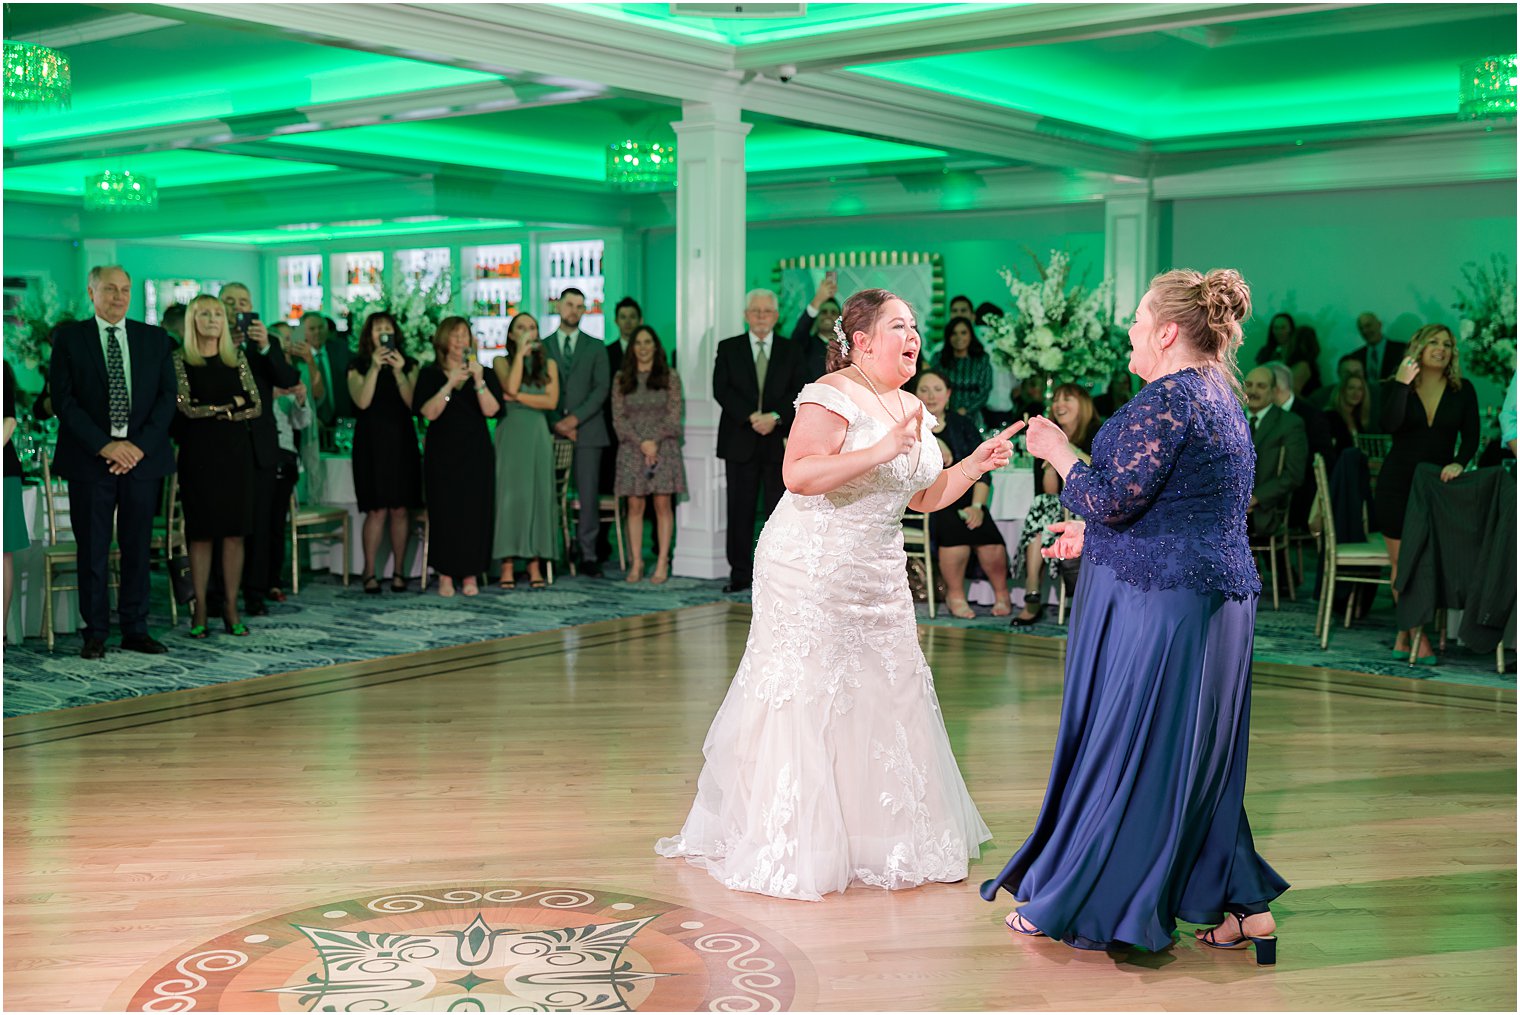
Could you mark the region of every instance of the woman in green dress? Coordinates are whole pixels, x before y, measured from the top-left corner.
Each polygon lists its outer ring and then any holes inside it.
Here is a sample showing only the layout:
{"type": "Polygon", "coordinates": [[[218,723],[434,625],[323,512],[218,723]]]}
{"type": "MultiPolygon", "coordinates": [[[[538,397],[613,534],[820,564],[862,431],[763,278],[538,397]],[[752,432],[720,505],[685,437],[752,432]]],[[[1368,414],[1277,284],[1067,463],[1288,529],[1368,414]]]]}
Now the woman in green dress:
{"type": "Polygon", "coordinates": [[[553,439],[548,414],[555,408],[560,391],[556,363],[544,353],[536,320],[528,313],[519,313],[510,321],[505,354],[492,363],[502,387],[504,406],[495,431],[496,473],[496,509],[492,556],[502,558],[499,587],[506,590],[516,588],[515,567],[517,558],[527,558],[530,588],[545,588],[541,559],[555,556],[555,488],[553,439]]]}

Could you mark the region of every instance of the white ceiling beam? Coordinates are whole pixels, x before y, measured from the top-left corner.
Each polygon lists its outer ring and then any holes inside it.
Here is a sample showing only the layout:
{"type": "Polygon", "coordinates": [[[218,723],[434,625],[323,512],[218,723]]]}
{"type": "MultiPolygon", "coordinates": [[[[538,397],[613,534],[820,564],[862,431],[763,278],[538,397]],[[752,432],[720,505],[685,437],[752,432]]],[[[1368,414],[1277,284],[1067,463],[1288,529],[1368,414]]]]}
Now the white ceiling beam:
{"type": "Polygon", "coordinates": [[[181,24],[179,20],[139,13],[108,14],[86,21],[59,27],[19,34],[10,38],[14,41],[26,42],[58,49],[127,37],[181,24]]]}
{"type": "Polygon", "coordinates": [[[1341,36],[1370,31],[1395,30],[1447,24],[1494,17],[1507,11],[1495,4],[1446,3],[1442,4],[1371,4],[1326,6],[1323,10],[1333,12],[1329,16],[1285,19],[1236,24],[1224,23],[1163,30],[1168,34],[1207,49],[1292,41],[1329,36],[1341,36]]]}
{"type": "Polygon", "coordinates": [[[491,71],[511,78],[581,88],[602,86],[623,95],[670,100],[707,102],[724,93],[736,98],[742,108],[803,124],[1000,159],[1127,174],[1143,169],[1131,139],[968,100],[846,74],[814,73],[806,81],[787,84],[730,68],[734,47],[688,39],[640,26],[619,25],[611,32],[605,19],[550,5],[506,4],[344,4],[341,19],[321,4],[202,3],[164,5],[180,15],[325,44],[491,71]],[[354,22],[365,25],[362,34],[351,31],[354,22]]]}
{"type": "Polygon", "coordinates": [[[439,119],[573,102],[595,96],[585,90],[493,81],[332,103],[324,103],[248,115],[110,131],[81,137],[6,147],[4,164],[7,168],[84,158],[230,145],[284,135],[380,124],[439,119]]]}
{"type": "Polygon", "coordinates": [[[1272,3],[1036,3],[1018,7],[975,10],[934,19],[858,29],[744,46],[737,52],[736,65],[743,69],[767,70],[789,63],[800,70],[836,68],[851,65],[972,51],[1103,38],[1332,10],[1346,4],[1272,3]]]}

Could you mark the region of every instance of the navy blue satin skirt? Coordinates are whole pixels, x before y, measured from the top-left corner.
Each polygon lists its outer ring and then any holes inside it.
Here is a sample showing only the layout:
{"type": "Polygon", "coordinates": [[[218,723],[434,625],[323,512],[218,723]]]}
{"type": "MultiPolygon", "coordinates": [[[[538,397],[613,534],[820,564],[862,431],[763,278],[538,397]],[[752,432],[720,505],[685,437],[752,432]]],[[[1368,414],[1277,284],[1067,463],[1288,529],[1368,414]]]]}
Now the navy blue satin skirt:
{"type": "Polygon", "coordinates": [[[1100,948],[1124,942],[1157,951],[1171,944],[1178,917],[1191,923],[1216,924],[1226,912],[1260,912],[1289,886],[1256,852],[1243,804],[1249,731],[1250,671],[1256,600],[1242,602],[1189,589],[1141,590],[1119,579],[1111,568],[1084,560],[1073,606],[1060,728],[1046,797],[1034,831],[997,877],[982,884],[981,893],[989,902],[1004,888],[1020,901],[1024,918],[1048,935],[1079,947],[1100,948]]]}

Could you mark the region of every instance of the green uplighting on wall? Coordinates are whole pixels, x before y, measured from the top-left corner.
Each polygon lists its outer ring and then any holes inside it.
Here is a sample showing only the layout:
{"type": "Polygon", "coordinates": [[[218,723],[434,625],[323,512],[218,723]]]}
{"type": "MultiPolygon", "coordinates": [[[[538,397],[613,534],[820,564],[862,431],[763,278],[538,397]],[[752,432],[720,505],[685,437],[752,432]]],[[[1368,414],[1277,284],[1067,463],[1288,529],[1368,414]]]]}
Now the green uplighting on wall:
{"type": "Polygon", "coordinates": [[[322,243],[338,240],[378,237],[477,231],[497,231],[522,228],[525,224],[520,220],[507,220],[480,218],[458,218],[442,216],[420,216],[416,218],[349,222],[294,224],[283,228],[186,234],[181,239],[206,243],[264,246],[281,246],[322,243]]]}

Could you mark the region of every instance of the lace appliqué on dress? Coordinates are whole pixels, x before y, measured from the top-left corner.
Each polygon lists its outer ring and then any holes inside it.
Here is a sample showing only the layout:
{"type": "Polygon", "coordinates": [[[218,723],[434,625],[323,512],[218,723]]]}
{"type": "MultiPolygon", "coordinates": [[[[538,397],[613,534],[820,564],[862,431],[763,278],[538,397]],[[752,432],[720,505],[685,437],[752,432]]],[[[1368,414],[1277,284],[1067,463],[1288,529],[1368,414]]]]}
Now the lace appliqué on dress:
{"type": "Polygon", "coordinates": [[[797,889],[798,875],[787,872],[784,860],[795,857],[798,845],[797,838],[787,836],[787,826],[793,822],[800,795],[799,784],[793,779],[791,765],[785,765],[778,774],[772,801],[762,810],[762,822],[767,843],[758,851],[753,868],[747,877],[730,877],[725,882],[726,886],[738,890],[751,891],[778,896],[790,895],[797,889]]]}
{"type": "Polygon", "coordinates": [[[1088,522],[1083,557],[1112,568],[1121,579],[1142,589],[1183,587],[1242,600],[1260,593],[1261,585],[1248,548],[1246,512],[1254,483],[1255,453],[1241,409],[1232,396],[1190,368],[1153,381],[1105,423],[1093,440],[1092,464],[1077,463],[1069,473],[1060,502],[1088,522]],[[1202,532],[1223,533],[1222,538],[1200,539],[1202,532]]]}
{"type": "Polygon", "coordinates": [[[913,841],[897,841],[884,860],[879,874],[867,868],[857,868],[854,877],[864,883],[888,889],[912,887],[929,882],[952,882],[964,879],[968,871],[968,853],[965,841],[947,825],[936,837],[926,802],[927,790],[926,770],[914,763],[904,726],[896,723],[894,744],[889,749],[879,741],[873,741],[872,758],[883,762],[886,771],[899,782],[900,792],[883,791],[878,802],[894,816],[906,811],[911,813],[913,841]]]}

